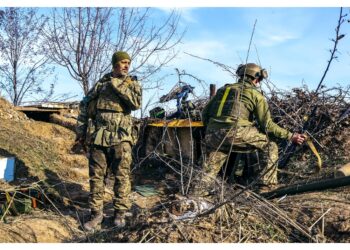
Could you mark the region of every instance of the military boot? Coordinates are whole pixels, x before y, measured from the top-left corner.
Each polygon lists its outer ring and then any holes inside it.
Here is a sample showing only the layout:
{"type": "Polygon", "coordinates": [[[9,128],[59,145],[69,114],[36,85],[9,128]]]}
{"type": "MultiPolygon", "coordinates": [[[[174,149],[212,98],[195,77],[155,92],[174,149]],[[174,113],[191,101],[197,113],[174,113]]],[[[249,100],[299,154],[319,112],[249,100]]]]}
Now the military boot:
{"type": "Polygon", "coordinates": [[[83,228],[87,231],[93,231],[99,227],[100,227],[101,224],[103,220],[103,213],[101,212],[93,212],[92,211],[90,220],[83,225],[83,228]]]}
{"type": "Polygon", "coordinates": [[[209,196],[210,192],[207,190],[205,190],[205,189],[198,186],[196,186],[191,190],[190,189],[189,194],[190,196],[201,197],[209,196]]]}
{"type": "Polygon", "coordinates": [[[119,228],[124,228],[126,225],[126,218],[128,213],[125,211],[121,211],[115,210],[114,215],[114,225],[115,227],[121,229],[119,228]]]}
{"type": "Polygon", "coordinates": [[[192,196],[202,197],[209,196],[212,192],[214,187],[210,183],[202,181],[201,182],[197,181],[198,182],[194,182],[194,183],[189,191],[189,195],[192,196]]]}

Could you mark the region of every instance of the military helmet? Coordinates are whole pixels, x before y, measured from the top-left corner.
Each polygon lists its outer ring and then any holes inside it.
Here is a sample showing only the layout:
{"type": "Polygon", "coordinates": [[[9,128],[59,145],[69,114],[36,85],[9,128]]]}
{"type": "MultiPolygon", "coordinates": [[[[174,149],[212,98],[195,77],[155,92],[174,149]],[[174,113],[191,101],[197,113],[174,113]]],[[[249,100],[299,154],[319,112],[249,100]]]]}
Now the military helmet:
{"type": "Polygon", "coordinates": [[[240,64],[237,69],[236,74],[240,77],[249,76],[255,79],[257,78],[260,81],[268,77],[268,74],[266,70],[261,68],[260,66],[254,63],[248,63],[246,64],[240,64]]]}

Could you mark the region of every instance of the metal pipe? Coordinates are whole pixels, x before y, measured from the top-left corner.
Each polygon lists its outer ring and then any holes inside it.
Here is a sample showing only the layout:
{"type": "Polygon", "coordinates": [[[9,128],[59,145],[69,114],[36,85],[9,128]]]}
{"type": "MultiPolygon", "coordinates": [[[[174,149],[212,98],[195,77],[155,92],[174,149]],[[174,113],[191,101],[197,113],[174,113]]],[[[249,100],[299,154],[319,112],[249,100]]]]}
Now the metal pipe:
{"type": "Polygon", "coordinates": [[[210,84],[210,96],[209,96],[211,100],[215,95],[216,93],[216,85],[214,84],[210,84]]]}
{"type": "Polygon", "coordinates": [[[346,176],[348,177],[343,177],[339,178],[322,180],[323,181],[316,181],[311,183],[292,185],[294,186],[285,187],[276,189],[269,192],[261,193],[261,196],[265,197],[267,199],[271,199],[279,197],[286,195],[291,195],[312,191],[318,191],[328,189],[336,188],[344,186],[350,185],[350,176],[346,176]]]}

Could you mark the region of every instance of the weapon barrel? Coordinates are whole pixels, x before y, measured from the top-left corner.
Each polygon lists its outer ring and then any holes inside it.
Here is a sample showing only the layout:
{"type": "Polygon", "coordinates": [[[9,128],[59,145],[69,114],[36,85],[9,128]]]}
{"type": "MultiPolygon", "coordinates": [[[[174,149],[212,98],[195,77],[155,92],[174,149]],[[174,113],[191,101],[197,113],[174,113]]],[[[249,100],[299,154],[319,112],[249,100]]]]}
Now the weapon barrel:
{"type": "Polygon", "coordinates": [[[303,184],[299,184],[287,187],[279,188],[275,190],[268,192],[260,194],[267,199],[271,199],[279,197],[286,195],[291,195],[312,191],[318,191],[328,189],[336,188],[344,186],[350,185],[350,176],[346,176],[346,177],[337,178],[333,179],[329,179],[303,184]]]}
{"type": "MultiPolygon", "coordinates": [[[[294,153],[296,150],[296,145],[294,144],[289,144],[285,150],[284,149],[284,154],[281,158],[278,165],[280,166],[278,167],[284,167],[289,161],[291,157],[294,153]]],[[[307,131],[310,125],[310,118],[314,117],[316,113],[317,107],[318,106],[315,106],[312,111],[310,116],[305,116],[304,119],[305,122],[304,123],[301,131],[299,132],[301,133],[305,133],[305,131],[307,131]]]]}
{"type": "Polygon", "coordinates": [[[214,84],[210,84],[210,96],[209,96],[211,100],[215,95],[216,93],[216,85],[214,84]]]}

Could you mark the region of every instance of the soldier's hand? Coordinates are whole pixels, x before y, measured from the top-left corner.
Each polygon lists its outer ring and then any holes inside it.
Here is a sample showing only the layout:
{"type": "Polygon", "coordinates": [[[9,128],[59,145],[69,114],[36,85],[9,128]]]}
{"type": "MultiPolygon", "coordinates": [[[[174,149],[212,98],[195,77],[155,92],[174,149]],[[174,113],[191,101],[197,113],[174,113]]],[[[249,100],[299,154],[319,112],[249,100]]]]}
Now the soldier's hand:
{"type": "Polygon", "coordinates": [[[303,144],[304,140],[305,142],[306,136],[304,134],[294,133],[291,139],[292,142],[299,145],[303,144]]]}

